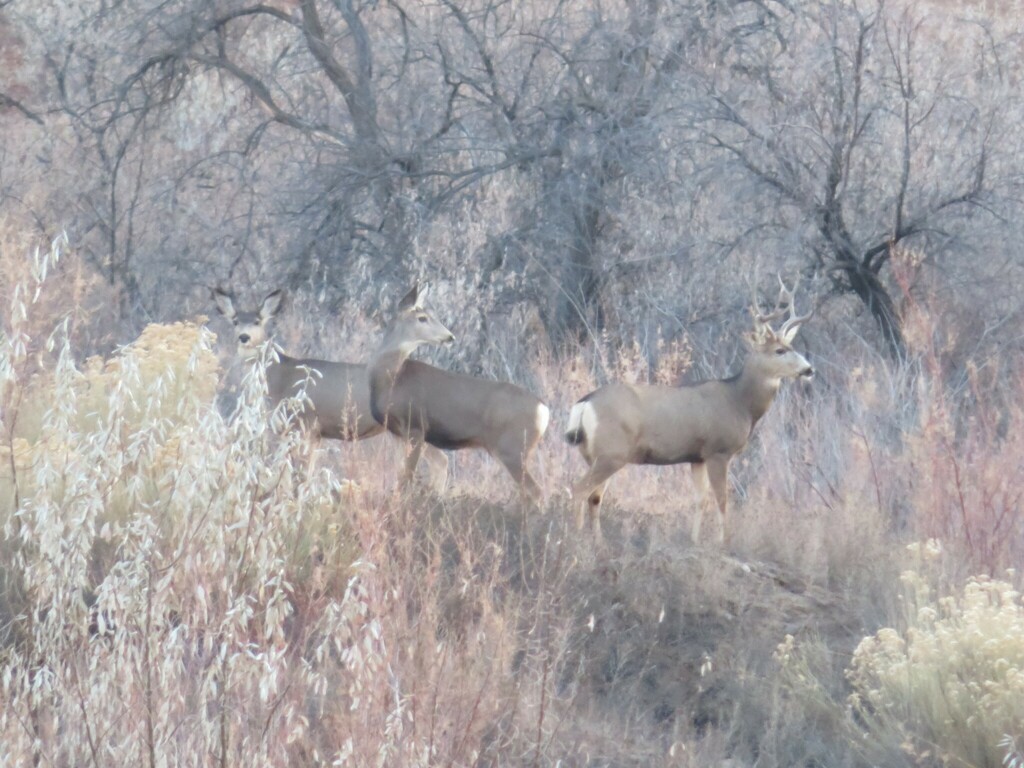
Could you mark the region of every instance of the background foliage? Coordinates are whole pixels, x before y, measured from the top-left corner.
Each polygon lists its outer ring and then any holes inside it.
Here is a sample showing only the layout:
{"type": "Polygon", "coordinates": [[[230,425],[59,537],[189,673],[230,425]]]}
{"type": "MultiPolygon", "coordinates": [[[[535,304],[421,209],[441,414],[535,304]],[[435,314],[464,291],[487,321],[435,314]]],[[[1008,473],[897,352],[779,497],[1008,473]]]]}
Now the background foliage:
{"type": "Polygon", "coordinates": [[[0,457],[0,763],[48,765],[250,765],[911,766],[1024,764],[1024,719],[1019,694],[1024,427],[1021,316],[1021,40],[1013,3],[718,0],[587,2],[272,0],[266,3],[196,2],[36,3],[0,0],[0,457]],[[355,360],[368,356],[393,303],[417,276],[431,279],[436,310],[460,341],[432,358],[443,366],[521,382],[553,407],[536,474],[549,495],[542,510],[521,510],[500,467],[478,455],[455,455],[447,494],[401,493],[395,482],[404,447],[389,439],[316,447],[264,410],[259,373],[229,375],[231,344],[204,327],[212,285],[233,288],[246,305],[283,286],[290,297],[276,337],[289,352],[355,360]],[[732,469],[736,532],[728,554],[693,547],[684,533],[696,502],[687,474],[672,468],[632,468],[615,477],[605,511],[606,552],[577,537],[563,493],[582,465],[557,437],[571,402],[610,378],[667,383],[736,371],[752,288],[770,293],[777,273],[803,276],[799,304],[816,308],[799,341],[818,371],[813,388],[785,388],[732,469]]]}

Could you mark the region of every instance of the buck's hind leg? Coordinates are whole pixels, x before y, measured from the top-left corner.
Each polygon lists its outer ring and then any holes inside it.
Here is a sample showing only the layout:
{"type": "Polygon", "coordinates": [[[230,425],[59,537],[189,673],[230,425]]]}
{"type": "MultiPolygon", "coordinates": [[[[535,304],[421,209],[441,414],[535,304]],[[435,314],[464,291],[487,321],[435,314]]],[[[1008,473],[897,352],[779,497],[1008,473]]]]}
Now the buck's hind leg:
{"type": "Polygon", "coordinates": [[[578,505],[577,522],[577,529],[582,529],[586,518],[589,518],[594,535],[598,540],[602,539],[600,525],[599,514],[604,492],[610,477],[622,468],[626,462],[617,459],[607,458],[600,458],[595,460],[587,472],[572,488],[573,498],[578,505]]]}
{"type": "Polygon", "coordinates": [[[585,508],[586,510],[590,527],[597,541],[600,542],[603,540],[600,523],[600,510],[605,492],[610,480],[606,480],[590,493],[585,503],[580,505],[581,514],[585,508]]]}

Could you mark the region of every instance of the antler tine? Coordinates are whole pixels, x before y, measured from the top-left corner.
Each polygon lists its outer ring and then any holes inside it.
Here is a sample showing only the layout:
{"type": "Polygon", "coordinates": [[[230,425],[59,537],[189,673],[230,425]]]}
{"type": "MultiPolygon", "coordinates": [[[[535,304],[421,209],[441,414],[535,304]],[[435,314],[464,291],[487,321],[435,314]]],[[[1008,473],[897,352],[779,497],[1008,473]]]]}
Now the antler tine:
{"type": "Polygon", "coordinates": [[[755,325],[755,330],[760,330],[767,320],[767,316],[763,315],[761,311],[760,300],[758,293],[759,275],[759,264],[755,263],[753,278],[749,283],[751,291],[750,306],[749,310],[755,325]]]}
{"type": "Polygon", "coordinates": [[[778,279],[781,287],[780,292],[780,302],[785,301],[789,316],[782,326],[779,330],[779,335],[785,337],[794,329],[803,323],[811,317],[813,313],[813,308],[807,313],[803,315],[798,315],[795,305],[795,293],[800,283],[801,275],[798,273],[792,288],[787,288],[780,275],[778,279]]]}
{"type": "Polygon", "coordinates": [[[751,314],[755,319],[760,312],[760,308],[757,290],[759,266],[755,263],[753,278],[749,283],[751,291],[750,310],[751,314]]]}
{"type": "Polygon", "coordinates": [[[787,301],[786,300],[786,289],[779,279],[782,286],[778,299],[774,308],[766,314],[762,314],[758,305],[755,317],[757,321],[767,326],[772,322],[785,314],[787,301]]]}

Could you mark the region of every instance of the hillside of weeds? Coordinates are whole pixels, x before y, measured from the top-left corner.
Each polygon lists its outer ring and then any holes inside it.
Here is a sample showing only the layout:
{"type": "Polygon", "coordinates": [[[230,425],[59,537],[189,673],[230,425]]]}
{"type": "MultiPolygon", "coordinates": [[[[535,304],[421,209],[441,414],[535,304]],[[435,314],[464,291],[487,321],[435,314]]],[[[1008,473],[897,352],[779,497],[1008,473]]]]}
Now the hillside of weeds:
{"type": "Polygon", "coordinates": [[[671,381],[688,361],[684,346],[667,347],[653,371],[627,348],[583,349],[521,361],[556,415],[537,462],[548,499],[540,509],[523,507],[501,467],[479,455],[453,455],[450,486],[441,494],[398,486],[403,446],[387,436],[352,445],[316,444],[291,428],[288,407],[267,414],[261,369],[253,368],[226,399],[227,362],[202,318],[152,326],[107,357],[81,359],[63,296],[69,295],[66,243],[58,239],[48,251],[5,253],[0,375],[0,763],[12,765],[83,766],[771,766],[1020,766],[1024,760],[1024,613],[1016,564],[1024,554],[1023,375],[1017,360],[970,367],[959,390],[945,380],[943,330],[928,306],[911,305],[906,316],[915,360],[899,367],[868,356],[808,388],[785,390],[732,470],[734,540],[727,552],[693,545],[687,533],[697,501],[685,469],[630,468],[614,479],[604,511],[605,550],[575,531],[565,489],[583,462],[559,438],[568,404],[594,385],[592,356],[614,357],[617,376],[671,381]]]}

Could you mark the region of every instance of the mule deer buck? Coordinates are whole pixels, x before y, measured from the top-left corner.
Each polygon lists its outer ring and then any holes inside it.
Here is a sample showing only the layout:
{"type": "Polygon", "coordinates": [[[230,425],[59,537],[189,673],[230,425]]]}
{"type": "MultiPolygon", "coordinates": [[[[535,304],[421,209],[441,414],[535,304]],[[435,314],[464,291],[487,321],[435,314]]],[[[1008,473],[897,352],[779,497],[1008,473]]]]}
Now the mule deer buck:
{"type": "Polygon", "coordinates": [[[425,306],[427,287],[414,286],[399,303],[396,314],[369,366],[372,415],[393,433],[411,441],[412,449],[406,467],[407,477],[411,474],[425,445],[449,450],[475,448],[485,450],[502,464],[518,483],[522,492],[535,501],[541,498],[540,488],[525,466],[547,428],[550,411],[538,398],[514,384],[483,379],[440,369],[408,358],[419,345],[451,343],[454,335],[432,315],[425,306]]]}
{"type": "MultiPolygon", "coordinates": [[[[277,360],[269,365],[266,372],[269,399],[273,408],[286,398],[297,396],[304,388],[307,400],[299,416],[302,423],[314,436],[348,441],[369,438],[385,432],[383,425],[374,418],[371,411],[367,367],[358,363],[330,361],[310,358],[292,358],[275,347],[277,360]]],[[[238,357],[250,361],[256,359],[263,344],[270,340],[270,325],[280,309],[283,296],[279,289],[268,294],[256,310],[238,310],[233,294],[218,288],[214,290],[214,300],[221,314],[232,324],[236,333],[238,357]]],[[[431,450],[427,458],[431,471],[432,484],[439,487],[443,485],[447,475],[447,458],[442,451],[431,450]]]]}
{"type": "Polygon", "coordinates": [[[565,440],[579,446],[590,470],[572,487],[573,498],[578,504],[577,527],[582,529],[587,511],[596,539],[601,540],[599,509],[610,477],[628,464],[654,465],[691,464],[694,479],[704,499],[691,527],[693,543],[699,542],[702,518],[712,503],[708,489],[709,484],[718,508],[718,543],[724,543],[726,535],[728,465],[733,457],[745,447],[755,425],[770,406],[784,378],[813,376],[812,366],[791,345],[799,329],[812,313],[798,316],[793,301],[798,282],[789,290],[780,278],[781,291],[774,311],[762,315],[755,292],[751,309],[754,331],[746,337],[748,353],[741,371],[728,379],[707,381],[679,387],[620,383],[611,383],[581,398],[571,409],[565,440]],[[788,312],[788,319],[775,331],[770,324],[788,312]]]}

